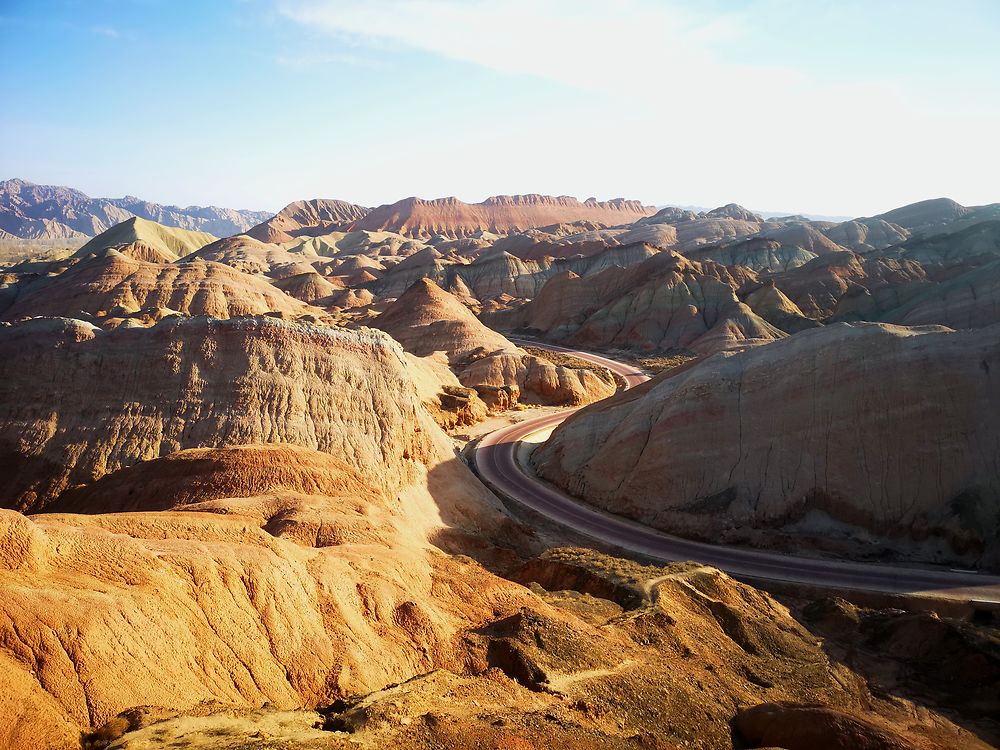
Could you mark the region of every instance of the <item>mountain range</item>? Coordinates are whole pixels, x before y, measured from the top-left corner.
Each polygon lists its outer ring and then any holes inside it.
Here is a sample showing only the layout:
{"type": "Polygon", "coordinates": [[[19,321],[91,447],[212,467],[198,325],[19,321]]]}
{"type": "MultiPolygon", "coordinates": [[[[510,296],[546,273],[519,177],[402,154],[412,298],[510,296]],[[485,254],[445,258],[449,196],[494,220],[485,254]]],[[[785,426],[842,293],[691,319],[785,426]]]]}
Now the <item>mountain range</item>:
{"type": "Polygon", "coordinates": [[[226,208],[193,206],[183,207],[162,205],[131,196],[120,198],[93,198],[76,189],[61,186],[39,185],[16,178],[0,181],[0,239],[63,240],[78,240],[92,237],[133,216],[157,222],[166,226],[205,232],[218,236],[237,234],[268,218],[271,213],[226,208]]]}
{"type": "Polygon", "coordinates": [[[604,201],[538,195],[494,196],[479,203],[466,203],[454,197],[429,200],[413,197],[373,208],[333,199],[316,199],[293,202],[277,213],[194,206],[166,206],[130,196],[118,199],[92,198],[75,189],[61,186],[38,185],[17,178],[0,182],[0,239],[77,240],[94,236],[134,216],[181,229],[206,232],[221,237],[244,233],[263,242],[287,242],[302,236],[316,236],[335,231],[393,231],[405,236],[426,239],[439,235],[454,239],[486,233],[501,234],[565,222],[588,221],[608,225],[625,224],[655,213],[655,208],[631,200],[619,199],[604,201]]]}

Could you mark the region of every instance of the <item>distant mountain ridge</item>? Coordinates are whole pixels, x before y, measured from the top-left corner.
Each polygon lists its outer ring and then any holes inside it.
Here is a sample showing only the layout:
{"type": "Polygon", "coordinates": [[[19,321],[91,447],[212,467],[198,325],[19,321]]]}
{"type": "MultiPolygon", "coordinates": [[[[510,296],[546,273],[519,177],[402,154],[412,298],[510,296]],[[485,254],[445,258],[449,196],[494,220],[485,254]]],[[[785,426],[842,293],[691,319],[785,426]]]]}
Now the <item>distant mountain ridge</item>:
{"type": "Polygon", "coordinates": [[[387,231],[413,238],[428,239],[437,235],[455,239],[478,236],[484,233],[503,234],[539,227],[582,221],[596,222],[605,225],[627,224],[656,213],[655,208],[637,201],[620,198],[604,201],[590,198],[582,202],[572,196],[525,195],[495,195],[479,203],[466,203],[453,196],[430,200],[411,197],[370,209],[337,200],[321,199],[292,203],[272,218],[246,233],[261,241],[284,242],[300,236],[314,236],[334,231],[387,231]]]}
{"type": "Polygon", "coordinates": [[[16,178],[0,181],[0,232],[22,239],[41,240],[78,240],[96,236],[113,226],[136,216],[171,227],[223,236],[241,233],[272,216],[269,212],[241,210],[211,206],[170,206],[154,203],[132,196],[114,199],[91,197],[78,190],[64,186],[40,185],[16,178]]]}

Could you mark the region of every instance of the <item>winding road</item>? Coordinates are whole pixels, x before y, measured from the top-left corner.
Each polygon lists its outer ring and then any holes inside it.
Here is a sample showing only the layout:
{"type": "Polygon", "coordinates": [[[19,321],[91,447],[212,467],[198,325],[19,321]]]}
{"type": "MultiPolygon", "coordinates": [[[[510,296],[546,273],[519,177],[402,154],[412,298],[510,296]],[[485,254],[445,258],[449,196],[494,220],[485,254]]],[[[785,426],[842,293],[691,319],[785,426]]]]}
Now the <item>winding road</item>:
{"type": "MultiPolygon", "coordinates": [[[[662,561],[695,561],[719,568],[739,578],[796,583],[839,590],[855,590],[924,596],[979,603],[1000,604],[1000,577],[957,570],[953,571],[857,563],[802,557],[708,544],[679,538],[587,505],[536,477],[522,465],[519,454],[526,455],[525,439],[550,431],[576,411],[579,407],[530,419],[492,432],[481,439],[474,453],[476,468],[484,481],[503,496],[537,512],[555,522],[594,539],[662,561]]],[[[649,379],[646,375],[632,367],[598,355],[539,342],[513,340],[520,345],[527,345],[564,353],[605,367],[622,377],[627,389],[649,379]]]]}

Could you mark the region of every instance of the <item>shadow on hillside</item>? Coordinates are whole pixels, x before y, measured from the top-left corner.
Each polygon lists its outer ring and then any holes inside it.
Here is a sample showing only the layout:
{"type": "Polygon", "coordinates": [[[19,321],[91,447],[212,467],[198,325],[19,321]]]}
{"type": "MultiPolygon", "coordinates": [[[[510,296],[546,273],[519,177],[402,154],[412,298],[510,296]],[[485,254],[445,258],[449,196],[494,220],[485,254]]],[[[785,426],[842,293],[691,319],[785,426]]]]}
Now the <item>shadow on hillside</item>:
{"type": "Polygon", "coordinates": [[[933,612],[862,608],[836,597],[810,601],[779,593],[775,598],[788,607],[793,617],[820,639],[822,648],[831,661],[841,664],[865,679],[872,695],[890,700],[899,697],[938,712],[989,745],[1000,746],[1000,628],[951,617],[942,617],[933,612]]]}
{"type": "Polygon", "coordinates": [[[501,576],[526,559],[541,553],[547,546],[536,531],[510,514],[499,498],[481,482],[470,467],[456,456],[434,467],[428,473],[428,490],[438,507],[442,520],[447,527],[435,532],[430,541],[446,553],[467,555],[477,561],[490,571],[501,576]]]}

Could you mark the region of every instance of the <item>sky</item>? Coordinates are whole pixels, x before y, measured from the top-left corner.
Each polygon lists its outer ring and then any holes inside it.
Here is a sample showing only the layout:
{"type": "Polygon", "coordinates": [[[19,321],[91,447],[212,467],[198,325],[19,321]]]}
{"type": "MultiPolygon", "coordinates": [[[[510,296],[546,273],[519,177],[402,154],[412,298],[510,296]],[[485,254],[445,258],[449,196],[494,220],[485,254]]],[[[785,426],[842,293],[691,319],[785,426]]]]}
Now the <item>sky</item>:
{"type": "Polygon", "coordinates": [[[853,216],[869,215],[924,198],[947,196],[967,205],[1000,201],[1000,2],[993,0],[386,0],[0,0],[0,103],[0,176],[75,187],[95,197],[137,195],[150,201],[276,211],[293,200],[325,196],[373,206],[413,195],[478,201],[490,195],[523,193],[634,198],[649,204],[715,206],[733,201],[758,210],[853,216]]]}

